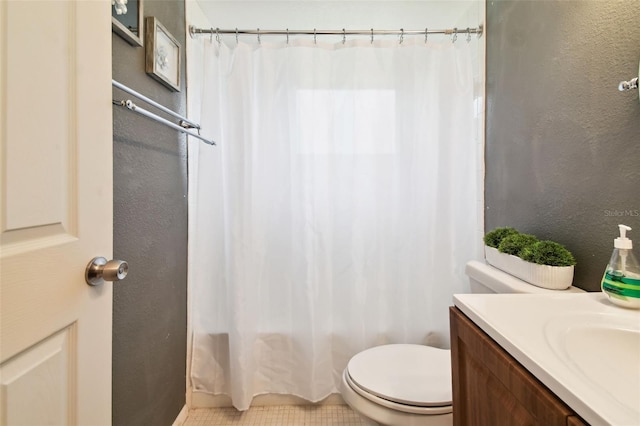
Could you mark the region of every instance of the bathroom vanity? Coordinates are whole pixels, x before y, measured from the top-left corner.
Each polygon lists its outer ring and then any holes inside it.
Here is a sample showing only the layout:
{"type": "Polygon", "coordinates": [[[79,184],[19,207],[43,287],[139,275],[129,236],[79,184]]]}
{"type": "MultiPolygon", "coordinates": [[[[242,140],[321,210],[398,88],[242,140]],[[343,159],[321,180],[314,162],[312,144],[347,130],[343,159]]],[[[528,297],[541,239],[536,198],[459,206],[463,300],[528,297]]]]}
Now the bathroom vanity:
{"type": "Polygon", "coordinates": [[[586,293],[556,296],[505,294],[484,295],[480,294],[454,296],[455,306],[450,309],[454,425],[620,425],[640,425],[640,312],[613,307],[602,294],[586,293]]]}

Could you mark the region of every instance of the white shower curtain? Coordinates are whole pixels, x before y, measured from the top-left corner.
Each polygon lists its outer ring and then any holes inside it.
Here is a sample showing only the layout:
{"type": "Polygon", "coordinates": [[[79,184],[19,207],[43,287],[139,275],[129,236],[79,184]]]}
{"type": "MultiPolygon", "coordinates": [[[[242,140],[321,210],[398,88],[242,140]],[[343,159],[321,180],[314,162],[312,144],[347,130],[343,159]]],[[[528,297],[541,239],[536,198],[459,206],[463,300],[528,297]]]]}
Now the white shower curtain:
{"type": "Polygon", "coordinates": [[[467,291],[464,262],[479,257],[479,240],[478,145],[474,123],[472,43],[404,38],[402,45],[396,40],[353,40],[336,44],[308,39],[273,44],[264,39],[260,45],[203,39],[197,73],[203,75],[202,90],[196,96],[201,124],[220,145],[212,148],[191,140],[189,156],[191,321],[193,332],[191,378],[194,391],[229,395],[236,409],[247,410],[254,395],[269,393],[296,395],[315,402],[337,391],[341,373],[350,357],[367,347],[394,342],[419,343],[448,348],[448,307],[452,302],[452,294],[467,291]]]}

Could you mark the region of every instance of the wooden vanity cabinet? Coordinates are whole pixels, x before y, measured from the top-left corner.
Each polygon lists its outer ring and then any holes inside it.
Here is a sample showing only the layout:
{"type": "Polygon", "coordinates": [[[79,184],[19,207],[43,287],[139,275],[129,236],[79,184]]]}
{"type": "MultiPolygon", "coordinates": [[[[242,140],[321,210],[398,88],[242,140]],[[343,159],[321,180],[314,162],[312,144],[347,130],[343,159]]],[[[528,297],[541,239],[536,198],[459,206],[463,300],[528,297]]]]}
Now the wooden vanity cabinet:
{"type": "Polygon", "coordinates": [[[453,418],[454,426],[512,426],[529,425],[552,426],[558,425],[571,426],[587,425],[573,411],[458,309],[451,306],[450,316],[453,393],[453,418]]]}

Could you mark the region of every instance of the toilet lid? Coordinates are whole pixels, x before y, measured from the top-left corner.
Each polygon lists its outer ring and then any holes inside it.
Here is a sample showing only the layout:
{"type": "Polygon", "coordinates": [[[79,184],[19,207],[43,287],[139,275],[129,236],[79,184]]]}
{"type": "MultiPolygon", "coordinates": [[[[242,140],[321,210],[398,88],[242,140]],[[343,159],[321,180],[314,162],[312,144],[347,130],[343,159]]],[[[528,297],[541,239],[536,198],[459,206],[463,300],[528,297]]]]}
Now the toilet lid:
{"type": "Polygon", "coordinates": [[[405,344],[393,344],[375,347],[364,351],[354,356],[348,363],[347,370],[353,382],[363,390],[377,396],[397,403],[424,407],[452,405],[450,351],[421,345],[405,344]]]}

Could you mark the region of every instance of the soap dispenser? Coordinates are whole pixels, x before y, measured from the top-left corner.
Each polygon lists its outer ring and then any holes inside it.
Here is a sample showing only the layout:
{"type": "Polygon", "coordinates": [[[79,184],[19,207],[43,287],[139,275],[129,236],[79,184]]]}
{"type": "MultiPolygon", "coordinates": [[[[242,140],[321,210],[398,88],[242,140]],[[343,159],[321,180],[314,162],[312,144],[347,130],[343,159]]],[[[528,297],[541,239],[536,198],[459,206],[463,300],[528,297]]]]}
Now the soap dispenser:
{"type": "Polygon", "coordinates": [[[610,301],[617,305],[628,308],[640,309],[640,266],[632,251],[632,241],[626,237],[626,231],[632,231],[630,227],[621,224],[619,225],[620,236],[614,240],[614,250],[601,282],[602,291],[609,297],[610,301]]]}

